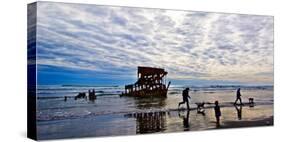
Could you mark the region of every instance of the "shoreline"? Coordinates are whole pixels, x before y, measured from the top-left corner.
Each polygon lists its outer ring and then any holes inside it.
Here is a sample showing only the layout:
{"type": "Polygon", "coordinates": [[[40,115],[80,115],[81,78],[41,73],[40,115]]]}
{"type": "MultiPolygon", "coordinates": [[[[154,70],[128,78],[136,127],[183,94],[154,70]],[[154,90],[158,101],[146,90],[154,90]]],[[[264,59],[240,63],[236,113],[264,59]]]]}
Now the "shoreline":
{"type": "MultiPolygon", "coordinates": [[[[85,137],[116,136],[127,135],[164,133],[190,131],[220,130],[225,128],[238,128],[266,126],[273,125],[273,116],[274,118],[273,107],[274,103],[273,98],[273,90],[265,90],[258,89],[254,90],[245,90],[243,95],[244,105],[238,105],[236,108],[233,104],[234,97],[233,92],[225,91],[215,91],[215,93],[208,93],[197,91],[192,93],[190,104],[190,111],[188,112],[185,105],[178,108],[178,102],[182,102],[182,93],[170,95],[166,99],[156,98],[144,98],[120,97],[117,95],[109,95],[99,96],[95,101],[91,101],[83,99],[68,99],[65,102],[63,97],[54,99],[43,98],[38,99],[37,126],[38,138],[42,140],[71,137],[85,137]],[[213,102],[219,99],[222,114],[221,121],[221,127],[216,128],[216,121],[213,102]],[[198,113],[196,104],[205,101],[204,113],[198,113]],[[246,100],[250,97],[255,98],[255,103],[252,107],[246,100]]],[[[57,95],[63,96],[68,93],[80,91],[82,90],[59,90],[57,95]]],[[[120,90],[105,89],[104,93],[115,92],[120,90]]],[[[54,93],[58,90],[53,89],[54,92],[48,90],[46,91],[54,93]]],[[[177,88],[171,91],[178,92],[177,88]]]]}

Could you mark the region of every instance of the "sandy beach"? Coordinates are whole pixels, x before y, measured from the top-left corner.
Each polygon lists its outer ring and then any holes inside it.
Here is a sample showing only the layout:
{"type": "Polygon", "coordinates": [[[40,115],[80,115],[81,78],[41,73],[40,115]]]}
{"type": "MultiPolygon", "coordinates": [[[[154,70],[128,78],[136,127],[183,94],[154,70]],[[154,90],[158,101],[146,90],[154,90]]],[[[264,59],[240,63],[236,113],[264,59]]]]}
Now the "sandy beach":
{"type": "Polygon", "coordinates": [[[73,95],[82,90],[86,90],[92,87],[64,87],[46,88],[42,87],[39,91],[40,92],[38,101],[37,121],[38,127],[37,131],[40,139],[70,138],[81,137],[117,136],[122,135],[143,134],[175,132],[207,130],[217,129],[246,127],[269,126],[273,125],[273,88],[245,88],[242,93],[242,97],[246,105],[236,106],[232,104],[235,99],[235,90],[232,88],[195,88],[190,91],[191,100],[190,104],[191,110],[188,112],[183,104],[178,110],[177,105],[182,99],[181,93],[182,87],[172,87],[169,92],[167,98],[145,98],[121,97],[117,94],[123,89],[116,86],[113,87],[106,87],[96,88],[97,92],[97,99],[94,101],[83,99],[74,100],[73,95]],[[220,100],[221,111],[220,126],[217,128],[213,101],[220,100]],[[204,114],[197,112],[195,102],[206,102],[204,110],[204,114]],[[247,97],[255,97],[255,105],[250,107],[247,103],[247,97]],[[64,95],[68,94],[68,100],[64,101],[64,95]]]}
{"type": "Polygon", "coordinates": [[[233,128],[248,127],[266,126],[273,126],[274,120],[273,121],[273,116],[271,116],[263,119],[248,121],[231,121],[225,122],[225,125],[223,126],[220,127],[222,128],[233,128]]]}

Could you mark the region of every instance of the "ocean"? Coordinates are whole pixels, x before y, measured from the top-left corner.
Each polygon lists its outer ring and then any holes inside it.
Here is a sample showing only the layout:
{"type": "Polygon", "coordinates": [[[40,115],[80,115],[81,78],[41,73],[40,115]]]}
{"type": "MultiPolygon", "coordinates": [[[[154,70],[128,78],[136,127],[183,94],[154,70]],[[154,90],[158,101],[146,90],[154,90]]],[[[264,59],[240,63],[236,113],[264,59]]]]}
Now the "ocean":
{"type": "MultiPolygon", "coordinates": [[[[218,100],[221,106],[222,111],[221,124],[227,126],[230,122],[249,121],[255,121],[273,117],[273,86],[223,86],[219,85],[213,86],[191,86],[189,94],[191,98],[190,103],[191,111],[188,113],[183,109],[178,110],[178,103],[182,101],[182,91],[186,86],[176,85],[170,86],[168,93],[167,98],[145,98],[123,97],[118,96],[124,91],[124,86],[93,86],[71,85],[41,85],[37,87],[37,131],[39,139],[49,139],[73,137],[103,136],[126,135],[148,133],[173,132],[214,129],[216,126],[213,108],[214,101],[218,100]],[[249,98],[254,98],[255,103],[255,107],[243,106],[235,107],[231,104],[236,100],[236,88],[241,87],[242,101],[247,103],[249,98]],[[74,97],[80,92],[88,92],[89,89],[95,89],[97,97],[97,99],[93,101],[86,99],[79,99],[75,100],[74,97]],[[203,115],[196,112],[196,104],[200,102],[205,102],[206,108],[203,115]],[[67,101],[63,101],[65,96],[68,97],[67,101]]],[[[183,104],[181,108],[186,107],[183,104]]]]}

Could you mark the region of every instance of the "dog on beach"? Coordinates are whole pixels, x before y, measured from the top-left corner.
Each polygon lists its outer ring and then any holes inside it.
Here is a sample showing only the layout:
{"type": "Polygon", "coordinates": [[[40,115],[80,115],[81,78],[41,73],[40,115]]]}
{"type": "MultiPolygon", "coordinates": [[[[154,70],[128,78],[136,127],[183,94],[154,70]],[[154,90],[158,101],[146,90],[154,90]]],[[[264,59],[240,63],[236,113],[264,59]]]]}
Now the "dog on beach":
{"type": "Polygon", "coordinates": [[[77,97],[76,95],[74,99],[76,100],[82,98],[86,98],[86,93],[84,92],[80,93],[82,92],[78,93],[77,97]]]}
{"type": "Polygon", "coordinates": [[[200,113],[204,115],[205,113],[204,107],[205,103],[206,102],[201,102],[203,103],[195,103],[197,106],[197,113],[200,113]]]}

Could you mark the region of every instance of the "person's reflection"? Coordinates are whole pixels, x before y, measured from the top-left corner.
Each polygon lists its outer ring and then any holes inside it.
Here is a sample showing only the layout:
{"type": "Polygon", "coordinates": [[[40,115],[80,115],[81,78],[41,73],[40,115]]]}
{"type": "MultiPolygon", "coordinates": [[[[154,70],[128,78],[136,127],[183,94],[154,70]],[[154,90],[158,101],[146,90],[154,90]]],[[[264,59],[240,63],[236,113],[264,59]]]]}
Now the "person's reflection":
{"type": "Polygon", "coordinates": [[[237,116],[240,121],[242,118],[242,105],[237,106],[236,104],[235,107],[237,111],[237,116]]]}
{"type": "Polygon", "coordinates": [[[182,116],[179,111],[179,114],[178,112],[179,117],[183,119],[183,125],[186,131],[187,130],[188,132],[189,128],[189,115],[190,111],[188,110],[187,109],[186,116],[182,116]]]}

